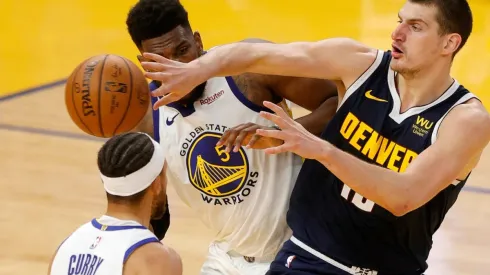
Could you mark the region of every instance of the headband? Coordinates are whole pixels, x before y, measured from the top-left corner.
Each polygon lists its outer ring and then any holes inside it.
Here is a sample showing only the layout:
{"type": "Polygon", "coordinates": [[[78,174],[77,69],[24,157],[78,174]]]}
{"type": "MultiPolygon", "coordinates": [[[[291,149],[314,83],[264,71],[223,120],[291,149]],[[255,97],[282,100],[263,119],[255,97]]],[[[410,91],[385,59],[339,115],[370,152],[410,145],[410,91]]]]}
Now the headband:
{"type": "Polygon", "coordinates": [[[130,196],[142,191],[151,185],[152,183],[162,171],[165,159],[162,147],[148,135],[144,133],[141,133],[148,136],[152,142],[154,147],[154,152],[149,162],[142,168],[126,176],[113,178],[104,176],[102,173],[100,175],[104,184],[104,188],[107,193],[118,196],[130,196]]]}

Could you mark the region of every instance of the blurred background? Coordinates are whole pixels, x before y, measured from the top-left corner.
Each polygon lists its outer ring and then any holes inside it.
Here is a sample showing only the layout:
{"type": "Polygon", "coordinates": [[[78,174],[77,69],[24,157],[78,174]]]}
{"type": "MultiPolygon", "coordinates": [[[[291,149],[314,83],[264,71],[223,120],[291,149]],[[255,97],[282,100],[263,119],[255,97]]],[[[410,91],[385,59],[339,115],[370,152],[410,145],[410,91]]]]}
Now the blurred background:
{"type": "MultiPolygon", "coordinates": [[[[79,63],[90,56],[106,53],[122,55],[136,62],[137,51],[126,31],[125,16],[136,0],[24,0],[1,0],[0,33],[2,37],[0,45],[0,204],[0,244],[0,274],[45,274],[52,254],[63,239],[81,224],[105,211],[105,196],[96,171],[96,153],[102,141],[82,133],[69,119],[64,104],[64,80],[79,63]]],[[[389,49],[391,44],[390,35],[397,23],[397,13],[404,0],[353,0],[345,1],[311,0],[302,1],[282,0],[182,0],[188,11],[193,29],[200,32],[206,48],[251,37],[267,39],[275,42],[308,41],[338,36],[351,37],[376,48],[389,49]]],[[[487,274],[490,269],[490,183],[488,183],[490,152],[486,151],[457,202],[434,238],[434,248],[430,257],[428,274],[487,274]]],[[[481,98],[487,108],[490,101],[490,26],[490,3],[486,0],[469,0],[474,16],[474,30],[466,46],[457,56],[453,68],[453,77],[481,98]]],[[[211,235],[182,203],[170,187],[169,197],[173,223],[165,241],[182,255],[185,275],[197,274],[206,254],[211,235]]],[[[302,112],[298,109],[293,109],[296,115],[302,112]]]]}

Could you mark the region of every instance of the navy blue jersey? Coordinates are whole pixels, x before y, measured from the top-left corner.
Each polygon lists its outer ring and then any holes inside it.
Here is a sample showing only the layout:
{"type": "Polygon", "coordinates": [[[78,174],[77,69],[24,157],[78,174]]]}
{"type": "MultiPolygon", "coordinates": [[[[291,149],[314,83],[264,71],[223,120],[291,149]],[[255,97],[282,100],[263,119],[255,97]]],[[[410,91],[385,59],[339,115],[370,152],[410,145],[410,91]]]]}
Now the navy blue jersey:
{"type": "MultiPolygon", "coordinates": [[[[423,206],[401,217],[396,217],[385,209],[354,192],[320,163],[314,160],[306,160],[299,175],[291,200],[287,219],[295,237],[316,250],[342,263],[373,269],[385,274],[390,273],[398,274],[423,272],[427,267],[426,260],[432,245],[432,235],[439,227],[445,215],[454,203],[460,191],[467,179],[456,181],[423,206]]],[[[376,60],[371,66],[347,91],[336,114],[321,136],[340,149],[349,153],[364,161],[402,173],[412,161],[437,139],[437,131],[443,118],[455,106],[476,97],[456,81],[436,100],[430,104],[411,108],[401,114],[400,109],[400,100],[395,84],[396,73],[390,68],[391,52],[379,51],[376,60]]]]}

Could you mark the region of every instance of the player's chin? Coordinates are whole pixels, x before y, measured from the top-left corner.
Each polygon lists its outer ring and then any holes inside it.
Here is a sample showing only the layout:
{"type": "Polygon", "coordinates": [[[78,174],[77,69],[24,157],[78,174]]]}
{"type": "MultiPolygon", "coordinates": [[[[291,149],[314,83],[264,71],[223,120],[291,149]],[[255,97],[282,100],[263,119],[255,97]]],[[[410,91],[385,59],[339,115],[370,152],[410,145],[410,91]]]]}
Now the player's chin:
{"type": "Polygon", "coordinates": [[[405,71],[406,67],[405,69],[404,63],[399,60],[392,60],[392,62],[390,64],[390,68],[394,71],[399,73],[405,71]]]}

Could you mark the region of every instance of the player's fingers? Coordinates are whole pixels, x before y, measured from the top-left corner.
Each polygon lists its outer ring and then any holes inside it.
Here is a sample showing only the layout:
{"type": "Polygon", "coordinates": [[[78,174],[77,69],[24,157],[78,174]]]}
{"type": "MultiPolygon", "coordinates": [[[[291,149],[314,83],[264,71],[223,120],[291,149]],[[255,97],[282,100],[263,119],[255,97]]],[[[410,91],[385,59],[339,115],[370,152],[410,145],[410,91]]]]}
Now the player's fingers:
{"type": "Polygon", "coordinates": [[[254,134],[248,143],[246,147],[249,148],[253,148],[253,147],[256,143],[261,137],[260,135],[254,134]]]}
{"type": "MultiPolygon", "coordinates": [[[[156,97],[157,96],[165,96],[171,93],[171,90],[168,88],[172,87],[163,83],[158,88],[152,91],[151,90],[151,95],[156,97]]],[[[175,97],[175,94],[174,95],[175,97]]]]}
{"type": "Polygon", "coordinates": [[[285,141],[287,140],[287,135],[284,131],[278,130],[271,130],[261,129],[257,129],[256,132],[257,135],[265,137],[269,137],[279,139],[285,141]]]}
{"type": "Polygon", "coordinates": [[[263,151],[267,154],[277,154],[289,151],[288,148],[290,147],[286,144],[282,144],[282,145],[274,147],[267,148],[263,151]]]}
{"type": "Polygon", "coordinates": [[[170,60],[160,55],[159,55],[152,53],[145,52],[144,54],[143,52],[143,57],[147,59],[152,60],[159,63],[165,64],[170,62],[170,60]]]}
{"type": "Polygon", "coordinates": [[[165,66],[159,63],[154,62],[142,61],[140,63],[143,69],[147,72],[159,72],[164,70],[165,66]]]}
{"type": "Polygon", "coordinates": [[[275,114],[263,111],[261,111],[259,115],[264,118],[272,122],[279,127],[279,128],[284,129],[288,128],[288,124],[284,121],[284,119],[279,116],[275,114]]]}
{"type": "Polygon", "coordinates": [[[160,107],[176,101],[180,98],[178,97],[171,93],[165,96],[164,96],[158,100],[157,100],[153,106],[153,109],[156,110],[160,107]]]}
{"type": "Polygon", "coordinates": [[[241,131],[237,137],[234,142],[234,152],[238,152],[238,151],[243,144],[245,138],[250,135],[254,135],[255,137],[255,131],[258,127],[255,125],[251,126],[250,126],[243,129],[241,131]]]}
{"type": "Polygon", "coordinates": [[[291,119],[289,115],[284,111],[284,109],[277,105],[269,101],[264,101],[263,103],[265,107],[269,108],[270,109],[279,116],[284,119],[291,119]]]}
{"type": "Polygon", "coordinates": [[[248,126],[245,124],[243,124],[227,130],[228,134],[227,138],[224,142],[226,149],[227,152],[231,152],[233,150],[233,146],[237,137],[238,137],[242,130],[246,128],[248,126]]]}
{"type": "Polygon", "coordinates": [[[223,134],[220,139],[217,143],[216,146],[220,146],[224,144],[227,140],[230,134],[230,131],[228,130],[226,130],[223,134]]]}

